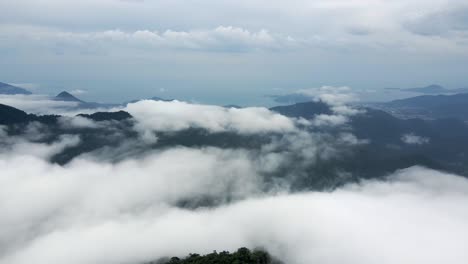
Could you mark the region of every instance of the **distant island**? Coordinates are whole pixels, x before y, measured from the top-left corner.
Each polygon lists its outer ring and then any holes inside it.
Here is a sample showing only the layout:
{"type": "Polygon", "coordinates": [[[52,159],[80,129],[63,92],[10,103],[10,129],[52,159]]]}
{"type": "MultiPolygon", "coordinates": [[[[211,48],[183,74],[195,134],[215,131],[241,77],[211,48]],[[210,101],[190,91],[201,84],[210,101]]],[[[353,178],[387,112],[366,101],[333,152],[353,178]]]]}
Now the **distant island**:
{"type": "Polygon", "coordinates": [[[387,90],[397,90],[407,92],[411,92],[423,94],[449,94],[462,93],[466,93],[468,92],[468,88],[466,88],[448,89],[440,85],[436,84],[432,84],[427,86],[422,87],[408,88],[384,88],[387,90]]]}

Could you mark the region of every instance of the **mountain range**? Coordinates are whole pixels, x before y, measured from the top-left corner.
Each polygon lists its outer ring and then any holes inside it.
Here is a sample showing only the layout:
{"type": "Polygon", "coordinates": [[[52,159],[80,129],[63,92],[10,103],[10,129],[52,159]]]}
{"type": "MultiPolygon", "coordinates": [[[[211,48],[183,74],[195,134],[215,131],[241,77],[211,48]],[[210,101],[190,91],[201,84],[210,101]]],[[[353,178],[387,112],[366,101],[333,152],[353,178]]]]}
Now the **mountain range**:
{"type": "MultiPolygon", "coordinates": [[[[319,160],[308,168],[292,181],[292,189],[328,189],[350,181],[357,181],[361,179],[385,177],[390,172],[416,165],[452,172],[468,176],[468,164],[465,157],[468,152],[468,125],[457,119],[437,119],[433,120],[413,119],[400,119],[384,111],[370,108],[361,108],[365,113],[351,117],[348,124],[340,128],[327,128],[323,132],[338,137],[344,130],[367,142],[342,149],[343,155],[327,160],[319,160]],[[421,141],[405,141],[408,136],[421,141]],[[345,172],[349,177],[342,177],[345,172]]],[[[78,116],[98,122],[106,122],[105,125],[73,128],[62,126],[61,117],[57,115],[38,116],[4,105],[0,105],[0,124],[6,127],[5,132],[12,136],[19,136],[27,132],[27,126],[33,122],[41,124],[47,128],[47,136],[39,140],[50,142],[64,134],[81,136],[82,140],[79,145],[68,148],[52,157],[52,161],[61,164],[66,164],[78,155],[118,146],[126,142],[138,141],[138,134],[133,128],[135,121],[129,113],[123,111],[115,112],[98,112],[90,115],[82,114],[78,116]]],[[[222,132],[212,133],[200,128],[189,128],[180,131],[168,133],[157,132],[157,142],[150,144],[140,145],[131,151],[135,154],[176,146],[195,147],[210,147],[259,149],[273,138],[264,134],[242,135],[231,132],[222,132]]],[[[331,114],[331,109],[323,102],[309,102],[276,107],[270,109],[286,116],[311,120],[320,114],[331,114]]],[[[299,160],[292,159],[291,164],[283,168],[285,173],[297,170],[299,160]]],[[[117,148],[113,150],[112,158],[117,160],[129,150],[117,148]]],[[[271,178],[281,178],[285,175],[279,170],[271,178]]],[[[308,128],[320,134],[322,128],[308,128]]]]}
{"type": "Polygon", "coordinates": [[[418,93],[423,94],[449,94],[464,93],[468,92],[468,88],[447,89],[440,85],[434,84],[423,87],[407,88],[386,88],[384,89],[391,90],[397,90],[401,91],[418,93]]]}
{"type": "MultiPolygon", "coordinates": [[[[338,172],[349,172],[353,181],[364,178],[383,177],[390,172],[415,165],[421,165],[431,168],[448,171],[468,176],[468,164],[465,157],[468,152],[468,126],[465,122],[468,115],[468,94],[421,96],[389,102],[371,107],[359,107],[364,113],[350,117],[349,123],[343,128],[326,128],[325,132],[337,135],[347,130],[359,139],[367,140],[367,144],[358,144],[347,151],[339,158],[323,161],[308,168],[308,173],[302,177],[297,178],[294,184],[295,188],[328,188],[344,183],[338,172]]],[[[138,135],[133,128],[134,120],[130,114],[122,111],[116,112],[99,112],[92,114],[80,114],[79,116],[97,122],[107,122],[105,126],[81,128],[63,128],[60,123],[61,117],[57,115],[34,115],[6,105],[0,105],[0,125],[6,126],[6,132],[10,135],[21,135],[29,123],[36,122],[48,127],[49,133],[46,142],[65,134],[78,135],[84,139],[80,145],[69,148],[53,157],[52,160],[60,164],[65,164],[75,157],[84,153],[112,146],[116,146],[128,141],[137,140],[138,135]],[[104,136],[111,133],[119,135],[114,137],[104,136]]],[[[247,148],[252,149],[259,148],[272,138],[264,135],[241,135],[229,132],[209,133],[201,128],[190,128],[173,133],[158,132],[156,143],[137,147],[139,152],[174,146],[199,147],[247,148]]],[[[314,101],[274,107],[269,109],[289,117],[311,120],[321,114],[330,115],[334,113],[326,103],[314,101]]],[[[103,104],[85,102],[67,92],[61,92],[53,100],[76,102],[79,107],[98,106],[103,104]]],[[[293,164],[285,169],[294,170],[293,164]]],[[[115,158],[119,159],[119,153],[115,153],[115,158]]],[[[159,97],[152,100],[164,100],[159,97]]],[[[317,130],[321,132],[319,128],[309,128],[317,130]]],[[[282,177],[278,174],[273,177],[282,177]]]]}
{"type": "MultiPolygon", "coordinates": [[[[345,169],[353,174],[364,178],[379,175],[405,167],[416,165],[421,165],[436,169],[452,171],[468,176],[468,166],[458,166],[465,162],[465,155],[468,151],[468,126],[460,119],[443,119],[425,120],[416,118],[406,119],[398,118],[384,111],[370,108],[361,108],[366,113],[357,115],[351,118],[349,124],[350,131],[358,138],[367,139],[370,143],[354,148],[355,154],[335,163],[332,167],[345,169]],[[421,139],[427,139],[426,143],[409,144],[403,140],[405,135],[412,135],[421,139]]],[[[330,112],[322,103],[308,102],[288,106],[274,107],[273,110],[290,117],[301,117],[309,119],[318,114],[326,114],[330,112]]]]}
{"type": "Polygon", "coordinates": [[[373,107],[384,110],[400,118],[416,118],[429,119],[452,118],[468,121],[468,93],[461,93],[463,94],[445,95],[425,95],[392,101],[384,103],[372,104],[371,107],[373,107]]]}

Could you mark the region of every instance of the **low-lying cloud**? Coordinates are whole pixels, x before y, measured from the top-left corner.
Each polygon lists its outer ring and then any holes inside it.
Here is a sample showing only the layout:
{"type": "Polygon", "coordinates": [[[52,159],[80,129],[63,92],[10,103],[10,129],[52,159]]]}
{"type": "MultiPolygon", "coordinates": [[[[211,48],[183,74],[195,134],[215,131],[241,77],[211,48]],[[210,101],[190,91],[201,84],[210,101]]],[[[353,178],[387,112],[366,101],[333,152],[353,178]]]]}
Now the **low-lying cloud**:
{"type": "Polygon", "coordinates": [[[350,104],[358,101],[358,98],[351,88],[346,86],[339,87],[329,86],[323,86],[318,88],[300,89],[291,94],[288,94],[280,96],[273,96],[275,101],[282,103],[309,102],[307,101],[323,102],[329,106],[331,114],[318,114],[310,123],[316,126],[337,126],[342,125],[348,122],[348,117],[363,113],[363,110],[350,106],[350,104]]]}
{"type": "Polygon", "coordinates": [[[332,192],[311,192],[299,194],[280,194],[251,198],[216,208],[192,210],[175,207],[170,202],[175,198],[203,192],[226,191],[222,182],[230,179],[242,185],[243,193],[249,193],[249,175],[239,170],[239,164],[218,162],[216,157],[200,153],[186,153],[184,159],[189,163],[181,167],[177,162],[183,154],[177,151],[160,160],[130,161],[115,167],[109,165],[77,162],[70,166],[52,168],[37,160],[27,160],[35,169],[17,167],[19,161],[10,160],[7,165],[2,160],[2,167],[10,168],[1,174],[2,186],[2,226],[9,226],[0,233],[3,250],[0,255],[0,263],[90,263],[137,263],[166,256],[185,255],[191,252],[209,253],[215,250],[233,250],[241,246],[262,247],[288,263],[463,263],[468,256],[465,249],[468,226],[466,222],[468,211],[464,205],[468,200],[468,182],[465,178],[416,167],[397,172],[385,182],[370,181],[344,187],[332,192]],[[221,165],[222,171],[207,171],[207,164],[221,165]],[[240,174],[229,175],[235,167],[240,174]],[[236,178],[243,175],[247,183],[236,178]]]}
{"type": "Polygon", "coordinates": [[[4,104],[10,106],[20,109],[28,113],[47,114],[53,114],[62,113],[64,109],[73,108],[78,106],[77,102],[55,100],[51,97],[46,95],[0,95],[0,104],[4,104]]]}
{"type": "Polygon", "coordinates": [[[412,133],[408,133],[410,134],[404,134],[401,138],[402,141],[407,144],[414,145],[420,145],[429,143],[430,139],[428,138],[419,136],[412,133]]]}
{"type": "Polygon", "coordinates": [[[262,107],[239,108],[228,108],[211,105],[192,104],[178,101],[161,101],[145,100],[128,105],[125,110],[132,114],[143,128],[149,128],[158,131],[174,131],[186,129],[192,127],[199,128],[203,128],[211,132],[218,132],[231,131],[249,134],[271,132],[289,132],[295,130],[295,125],[293,120],[262,107]]]}

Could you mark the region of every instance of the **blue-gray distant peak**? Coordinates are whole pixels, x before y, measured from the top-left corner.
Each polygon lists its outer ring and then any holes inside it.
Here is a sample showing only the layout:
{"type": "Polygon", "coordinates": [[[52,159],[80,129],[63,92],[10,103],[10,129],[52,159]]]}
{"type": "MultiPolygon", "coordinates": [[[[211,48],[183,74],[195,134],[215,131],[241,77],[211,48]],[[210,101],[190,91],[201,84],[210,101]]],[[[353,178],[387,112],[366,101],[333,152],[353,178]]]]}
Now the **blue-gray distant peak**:
{"type": "Polygon", "coordinates": [[[411,92],[423,94],[434,94],[432,95],[441,94],[447,94],[464,93],[468,92],[468,89],[466,88],[448,89],[440,85],[434,84],[423,87],[409,88],[387,88],[385,89],[394,90],[398,90],[407,92],[411,92]]]}
{"type": "Polygon", "coordinates": [[[71,94],[65,91],[64,91],[60,93],[55,97],[56,100],[65,101],[78,102],[83,103],[83,101],[77,98],[71,94]]]}
{"type": "Polygon", "coordinates": [[[31,92],[19,87],[14,86],[9,84],[0,82],[0,94],[5,94],[12,95],[19,94],[23,94],[27,95],[32,94],[31,92]]]}

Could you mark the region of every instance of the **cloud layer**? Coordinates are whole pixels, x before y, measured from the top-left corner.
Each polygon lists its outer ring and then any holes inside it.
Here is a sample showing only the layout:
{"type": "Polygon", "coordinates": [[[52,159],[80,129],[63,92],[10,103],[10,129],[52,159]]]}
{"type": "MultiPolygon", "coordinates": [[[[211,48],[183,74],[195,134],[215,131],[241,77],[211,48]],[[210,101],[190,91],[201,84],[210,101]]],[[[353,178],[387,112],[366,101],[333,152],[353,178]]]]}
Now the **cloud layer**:
{"type": "Polygon", "coordinates": [[[50,96],[40,95],[0,95],[0,103],[20,109],[28,113],[47,114],[53,114],[62,113],[63,109],[76,107],[78,103],[67,101],[61,101],[53,100],[50,96]]]}
{"type": "Polygon", "coordinates": [[[147,49],[151,50],[166,49],[221,52],[244,52],[260,50],[273,50],[288,49],[301,44],[289,36],[283,36],[279,34],[273,34],[264,29],[254,32],[248,30],[243,28],[230,26],[219,26],[213,29],[201,30],[177,31],[168,29],[162,32],[148,30],[144,29],[131,32],[127,32],[117,29],[103,31],[89,32],[84,32],[63,31],[47,28],[18,26],[13,28],[6,26],[0,27],[0,36],[11,39],[16,38],[17,40],[25,43],[30,42],[36,42],[41,46],[45,47],[56,44],[62,46],[64,50],[82,52],[105,52],[102,48],[108,48],[107,51],[114,49],[134,49],[143,50],[147,49]]]}
{"type": "MultiPolygon", "coordinates": [[[[293,195],[285,194],[250,199],[213,209],[186,210],[172,206],[170,202],[179,197],[207,191],[224,195],[223,181],[229,181],[231,168],[240,173],[238,165],[231,160],[224,164],[208,153],[195,153],[185,168],[167,163],[172,155],[178,161],[181,155],[192,155],[176,151],[139,162],[131,161],[115,166],[78,162],[66,168],[51,168],[37,160],[27,160],[37,170],[10,168],[1,176],[3,201],[1,208],[3,215],[2,224],[10,227],[1,232],[2,249],[0,263],[30,263],[32,258],[37,263],[136,263],[165,256],[184,255],[190,252],[208,253],[214,250],[232,250],[241,246],[262,247],[289,263],[438,263],[444,262],[461,263],[468,257],[464,247],[468,233],[466,221],[468,213],[464,205],[468,200],[468,180],[459,177],[416,167],[391,175],[388,182],[365,182],[359,185],[351,185],[329,193],[313,192],[293,195]],[[206,170],[210,163],[224,168],[216,173],[218,185],[210,177],[215,176],[206,170]],[[168,172],[172,177],[162,177],[168,172]]],[[[249,187],[243,183],[231,189],[248,193],[249,187]]],[[[17,165],[18,161],[10,159],[8,168],[17,165]]],[[[244,174],[244,180],[251,184],[248,174],[244,174]]]]}

